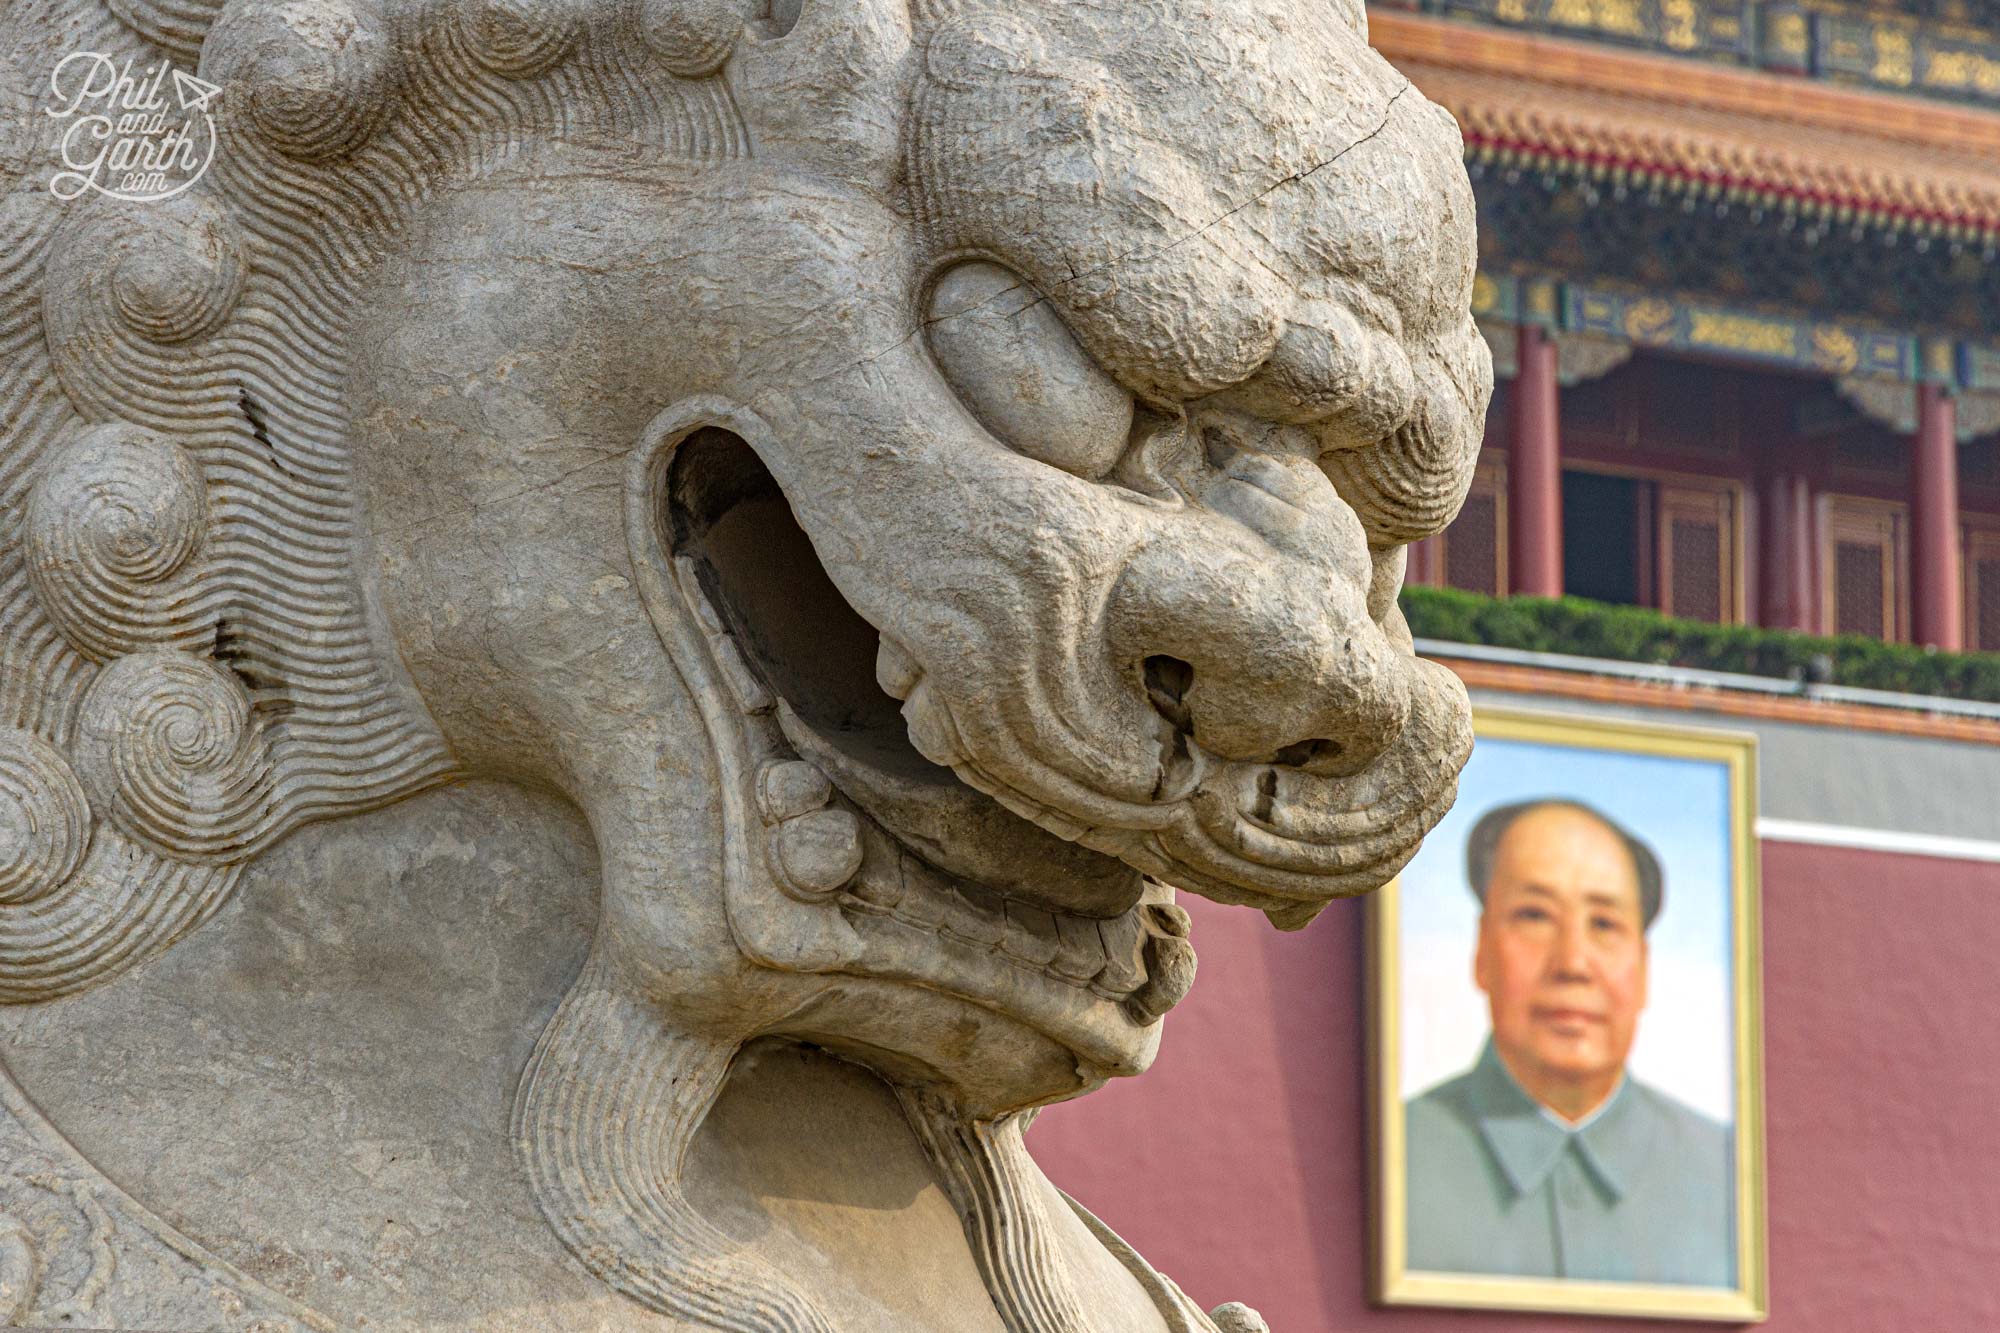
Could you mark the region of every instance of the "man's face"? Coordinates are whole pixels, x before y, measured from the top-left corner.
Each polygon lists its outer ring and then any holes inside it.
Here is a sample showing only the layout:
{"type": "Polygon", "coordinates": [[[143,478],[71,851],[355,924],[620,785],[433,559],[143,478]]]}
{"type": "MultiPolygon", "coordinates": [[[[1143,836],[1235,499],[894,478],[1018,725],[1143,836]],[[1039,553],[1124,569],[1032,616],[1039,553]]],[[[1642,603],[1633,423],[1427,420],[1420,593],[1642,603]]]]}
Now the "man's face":
{"type": "Polygon", "coordinates": [[[1531,1092],[1558,1084],[1586,1084],[1613,1079],[1626,1062],[1646,996],[1647,957],[1638,874],[1631,854],[1618,835],[1590,815],[1563,807],[1544,807],[1520,816],[1504,833],[1496,849],[1486,895],[1475,965],[1475,980],[1488,997],[1495,1045],[1503,1060],[1531,1092]]]}

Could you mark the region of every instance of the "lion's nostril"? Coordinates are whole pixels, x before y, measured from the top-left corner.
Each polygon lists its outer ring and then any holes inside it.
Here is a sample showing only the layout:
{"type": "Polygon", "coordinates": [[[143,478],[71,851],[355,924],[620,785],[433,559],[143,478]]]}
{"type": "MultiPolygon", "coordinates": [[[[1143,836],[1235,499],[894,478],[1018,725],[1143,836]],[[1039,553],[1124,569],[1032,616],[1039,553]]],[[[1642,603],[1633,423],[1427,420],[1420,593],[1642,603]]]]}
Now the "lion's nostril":
{"type": "Polygon", "coordinates": [[[806,0],[761,0],[754,14],[765,36],[776,39],[789,35],[799,22],[806,0]]]}
{"type": "Polygon", "coordinates": [[[1146,692],[1154,708],[1180,732],[1191,734],[1194,728],[1192,712],[1185,698],[1193,684],[1194,668],[1186,662],[1170,656],[1156,655],[1145,659],[1143,666],[1146,692]]]}
{"type": "Polygon", "coordinates": [[[1211,425],[1204,428],[1201,433],[1204,457],[1211,467],[1219,471],[1224,470],[1240,451],[1235,443],[1229,436],[1216,426],[1211,425]]]}
{"type": "Polygon", "coordinates": [[[1340,741],[1329,739],[1310,739],[1283,747],[1274,755],[1273,762],[1280,766],[1308,769],[1314,766],[1338,762],[1344,754],[1346,748],[1340,741]]]}
{"type": "Polygon", "coordinates": [[[1258,775],[1255,800],[1251,817],[1268,827],[1272,821],[1277,792],[1278,775],[1275,770],[1267,768],[1258,775]]]}

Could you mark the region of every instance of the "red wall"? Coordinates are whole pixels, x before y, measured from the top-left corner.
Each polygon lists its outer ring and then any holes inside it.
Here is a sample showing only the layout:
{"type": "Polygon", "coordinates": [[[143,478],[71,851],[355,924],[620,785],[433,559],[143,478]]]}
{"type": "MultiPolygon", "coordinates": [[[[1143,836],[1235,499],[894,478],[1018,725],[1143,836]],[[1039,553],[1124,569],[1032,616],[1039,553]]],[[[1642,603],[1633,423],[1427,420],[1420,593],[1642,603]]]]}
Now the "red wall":
{"type": "MultiPolygon", "coordinates": [[[[1804,1333],[1985,1333],[2000,1329],[2000,866],[1767,842],[1764,852],[1766,1046],[1772,1314],[1766,1328],[1804,1333]]],[[[1278,1333],[1334,1333],[1367,1328],[1512,1330],[1645,1326],[1645,1321],[1371,1308],[1366,1302],[1367,1184],[1361,902],[1337,903],[1307,932],[1281,936],[1254,914],[1189,899],[1201,969],[1193,994],[1169,1019],[1162,1056],[1150,1074],[1043,1113],[1029,1142],[1051,1175],[1207,1306],[1240,1299],[1260,1309],[1278,1333]]]]}

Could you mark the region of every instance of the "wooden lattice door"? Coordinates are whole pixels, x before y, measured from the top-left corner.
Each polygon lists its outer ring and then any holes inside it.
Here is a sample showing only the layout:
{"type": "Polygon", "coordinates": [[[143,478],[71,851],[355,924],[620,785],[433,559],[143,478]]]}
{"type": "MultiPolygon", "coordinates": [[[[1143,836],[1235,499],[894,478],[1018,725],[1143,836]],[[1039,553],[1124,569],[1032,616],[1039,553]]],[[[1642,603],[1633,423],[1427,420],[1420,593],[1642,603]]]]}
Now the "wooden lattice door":
{"type": "Polygon", "coordinates": [[[1835,634],[1854,634],[1891,641],[1905,637],[1908,622],[1906,565],[1907,519],[1903,505],[1848,496],[1826,497],[1823,556],[1824,583],[1822,607],[1823,631],[1835,634]]]}

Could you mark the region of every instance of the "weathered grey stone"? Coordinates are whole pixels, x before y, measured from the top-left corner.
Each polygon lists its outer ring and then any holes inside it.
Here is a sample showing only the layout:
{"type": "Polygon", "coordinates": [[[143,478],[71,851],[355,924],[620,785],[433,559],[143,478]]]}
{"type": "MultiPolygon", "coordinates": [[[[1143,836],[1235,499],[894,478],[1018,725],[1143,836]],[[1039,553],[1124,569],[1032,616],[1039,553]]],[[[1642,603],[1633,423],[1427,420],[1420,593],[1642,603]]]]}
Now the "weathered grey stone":
{"type": "Polygon", "coordinates": [[[179,60],[219,87],[220,152],[196,187],[152,203],[44,190],[37,123],[0,125],[19,182],[0,212],[0,1033],[0,1314],[69,1326],[459,1330],[1251,1330],[1246,1306],[1206,1314],[1040,1176],[1021,1138],[1034,1109],[1145,1069],[1196,964],[1172,884],[1296,925],[1393,875],[1448,804],[1470,741],[1463,691],[1414,655],[1394,601],[1406,542],[1440,529],[1461,500],[1479,442],[1491,367],[1469,316],[1473,213],[1452,123],[1367,48],[1359,4],[944,0],[28,0],[0,12],[0,50],[26,96],[70,50],[179,60]]]}

